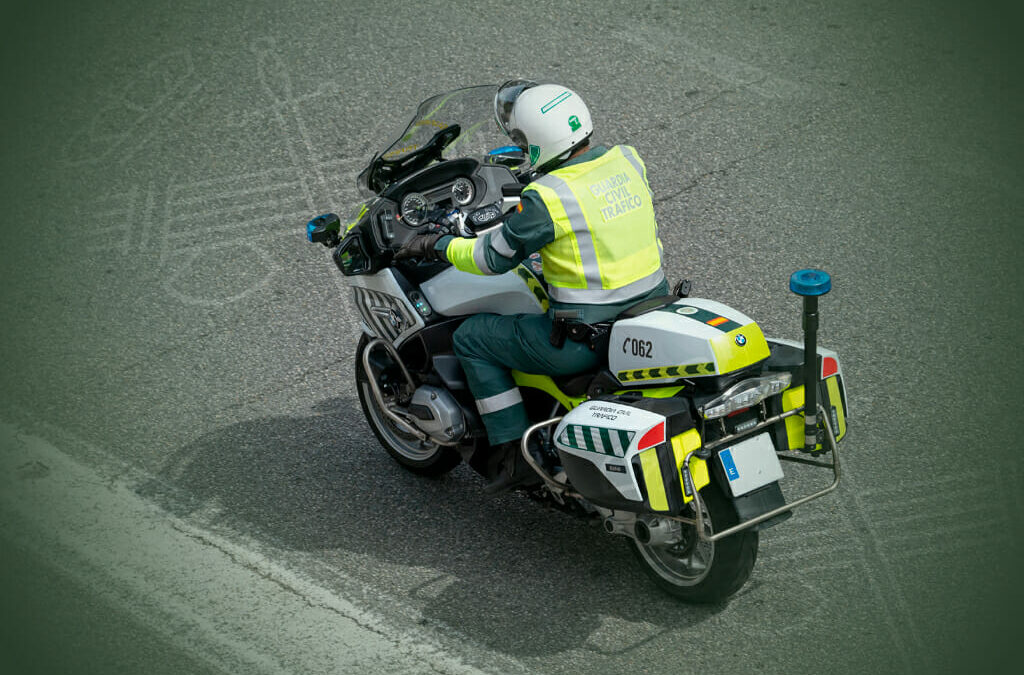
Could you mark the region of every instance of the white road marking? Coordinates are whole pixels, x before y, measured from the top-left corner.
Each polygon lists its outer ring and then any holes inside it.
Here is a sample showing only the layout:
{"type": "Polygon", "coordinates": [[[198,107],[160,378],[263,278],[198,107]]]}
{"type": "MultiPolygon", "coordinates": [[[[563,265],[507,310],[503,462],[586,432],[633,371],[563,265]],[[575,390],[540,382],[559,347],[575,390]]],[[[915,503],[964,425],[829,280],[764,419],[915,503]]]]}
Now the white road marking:
{"type": "Polygon", "coordinates": [[[444,673],[473,674],[482,672],[445,651],[432,636],[393,625],[380,616],[360,608],[261,555],[164,512],[132,491],[123,479],[111,479],[69,457],[42,438],[20,436],[15,426],[0,424],[0,534],[53,562],[60,570],[210,666],[234,673],[444,673]]]}

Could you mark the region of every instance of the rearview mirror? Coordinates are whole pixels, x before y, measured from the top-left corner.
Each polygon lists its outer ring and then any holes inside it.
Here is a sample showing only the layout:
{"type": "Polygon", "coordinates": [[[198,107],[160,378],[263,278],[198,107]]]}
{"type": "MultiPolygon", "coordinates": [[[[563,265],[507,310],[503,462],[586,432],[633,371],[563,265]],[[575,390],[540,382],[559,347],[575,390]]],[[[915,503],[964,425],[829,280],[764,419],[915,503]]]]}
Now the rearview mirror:
{"type": "Polygon", "coordinates": [[[344,275],[349,276],[367,273],[371,268],[370,260],[367,255],[359,232],[353,230],[334,251],[333,258],[338,267],[344,275]]]}

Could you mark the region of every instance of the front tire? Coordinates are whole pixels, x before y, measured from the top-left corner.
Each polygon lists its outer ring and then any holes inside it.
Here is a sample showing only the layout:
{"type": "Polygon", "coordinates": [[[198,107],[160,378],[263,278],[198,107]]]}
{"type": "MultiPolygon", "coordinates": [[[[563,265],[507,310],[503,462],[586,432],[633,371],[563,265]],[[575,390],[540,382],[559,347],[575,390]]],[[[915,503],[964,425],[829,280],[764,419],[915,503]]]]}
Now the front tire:
{"type": "MultiPolygon", "coordinates": [[[[649,577],[664,591],[684,601],[694,603],[715,603],[723,601],[738,591],[748,579],[755,564],[758,546],[758,532],[747,529],[715,542],[706,542],[697,537],[696,526],[680,523],[681,539],[673,544],[656,546],[631,540],[631,548],[649,577]]],[[[716,484],[712,483],[701,491],[705,532],[724,531],[738,522],[735,510],[716,484]]]]}
{"type": "Polygon", "coordinates": [[[358,395],[365,418],[380,443],[390,455],[404,467],[417,474],[429,476],[439,476],[448,472],[460,463],[461,457],[455,449],[449,446],[440,445],[432,441],[422,441],[402,429],[383,413],[374,396],[363,363],[363,354],[369,340],[364,333],[357,346],[355,368],[358,395]]]}

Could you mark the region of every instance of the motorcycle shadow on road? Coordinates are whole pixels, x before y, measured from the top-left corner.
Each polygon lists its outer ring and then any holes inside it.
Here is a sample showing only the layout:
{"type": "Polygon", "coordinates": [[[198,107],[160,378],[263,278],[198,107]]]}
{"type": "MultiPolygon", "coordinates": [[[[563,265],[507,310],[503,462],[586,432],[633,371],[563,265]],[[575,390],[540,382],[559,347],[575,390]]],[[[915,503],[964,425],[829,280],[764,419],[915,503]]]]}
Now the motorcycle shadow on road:
{"type": "Polygon", "coordinates": [[[646,579],[623,538],[609,536],[599,528],[513,493],[490,498],[482,492],[483,479],[463,465],[440,479],[423,478],[405,471],[384,452],[365,423],[355,399],[334,399],[320,403],[309,417],[273,417],[232,424],[201,437],[179,450],[158,476],[138,489],[177,516],[219,523],[279,549],[313,554],[346,575],[420,609],[422,623],[449,626],[490,648],[517,657],[555,653],[574,648],[611,654],[628,651],[669,630],[680,631],[714,616],[725,606],[686,606],[665,595],[646,579]]]}

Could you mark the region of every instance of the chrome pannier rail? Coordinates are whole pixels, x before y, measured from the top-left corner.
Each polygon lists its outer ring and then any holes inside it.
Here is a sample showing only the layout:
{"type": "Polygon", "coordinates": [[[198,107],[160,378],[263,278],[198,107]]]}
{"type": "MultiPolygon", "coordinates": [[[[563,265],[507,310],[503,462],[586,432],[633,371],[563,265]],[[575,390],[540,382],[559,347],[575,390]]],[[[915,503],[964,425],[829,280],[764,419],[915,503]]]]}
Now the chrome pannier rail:
{"type": "MultiPolygon", "coordinates": [[[[713,542],[741,531],[775,517],[832,492],[840,483],[840,462],[838,454],[838,446],[831,423],[822,406],[818,405],[817,410],[825,428],[825,439],[828,443],[832,459],[830,463],[794,456],[789,453],[775,451],[780,460],[800,463],[832,469],[833,482],[823,489],[800,498],[722,531],[709,535],[705,533],[702,513],[703,507],[699,491],[693,490],[696,519],[660,514],[658,516],[694,525],[701,540],[713,542]]],[[[529,452],[528,439],[536,431],[561,421],[561,415],[531,426],[522,437],[521,450],[525,460],[556,496],[585,497],[568,489],[567,485],[548,475],[529,452]]],[[[764,420],[754,427],[739,434],[720,439],[688,453],[683,460],[684,482],[691,487],[694,483],[689,468],[690,461],[695,454],[752,434],[786,418],[804,412],[802,406],[764,420]]]]}
{"type": "MultiPolygon", "coordinates": [[[[780,460],[798,462],[833,469],[833,482],[823,489],[733,526],[710,536],[704,533],[701,498],[698,491],[694,491],[695,519],[697,533],[701,540],[713,542],[790,511],[796,507],[821,497],[833,491],[840,483],[840,462],[838,454],[838,445],[831,426],[831,421],[820,404],[817,408],[819,419],[823,420],[832,460],[830,464],[793,456],[782,452],[775,452],[780,460]]],[[[803,406],[765,421],[752,431],[803,411],[803,406]]],[[[685,478],[693,485],[692,478],[689,473],[689,460],[699,449],[687,454],[682,464],[686,473],[685,478]]]]}

